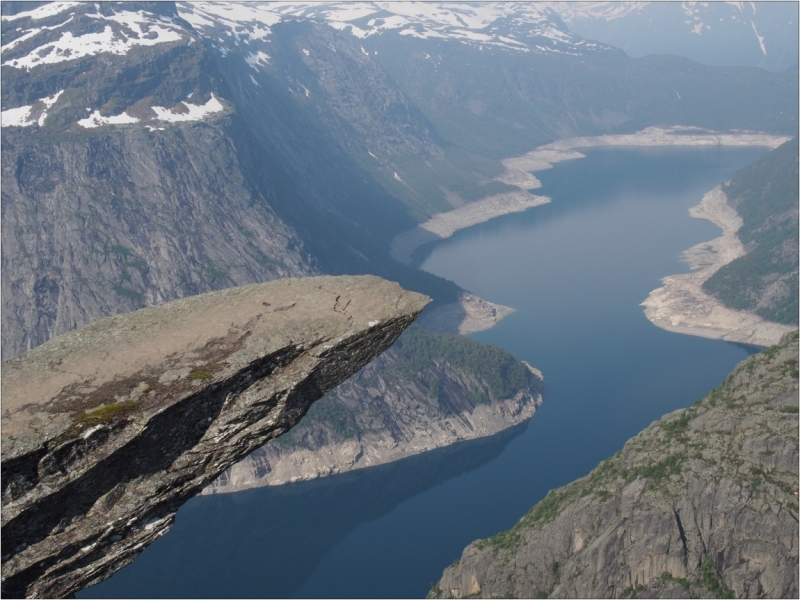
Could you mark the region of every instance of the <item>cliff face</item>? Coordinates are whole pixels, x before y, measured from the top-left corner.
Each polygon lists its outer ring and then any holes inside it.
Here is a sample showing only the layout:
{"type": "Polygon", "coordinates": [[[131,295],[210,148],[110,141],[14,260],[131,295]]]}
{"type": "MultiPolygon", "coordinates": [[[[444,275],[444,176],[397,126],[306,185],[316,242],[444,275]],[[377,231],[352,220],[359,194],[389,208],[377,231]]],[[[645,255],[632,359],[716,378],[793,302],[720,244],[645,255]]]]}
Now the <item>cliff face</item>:
{"type": "Polygon", "coordinates": [[[104,579],[133,560],[142,549],[168,530],[179,506],[236,461],[291,428],[307,411],[311,403],[389,346],[427,304],[426,298],[374,277],[325,277],[295,280],[290,279],[205,294],[98,321],[3,363],[3,375],[2,480],[3,596],[63,596],[104,579]]]}
{"type": "Polygon", "coordinates": [[[2,353],[6,359],[93,320],[204,292],[282,278],[329,273],[381,273],[393,281],[428,281],[454,295],[455,285],[390,264],[387,241],[396,231],[414,224],[400,203],[370,181],[350,156],[371,126],[356,131],[347,119],[385,124],[377,136],[387,145],[414,151],[435,150],[423,122],[376,64],[356,55],[331,29],[313,25],[279,27],[266,47],[273,58],[254,58],[241,47],[232,53],[198,34],[169,2],[52,5],[36,8],[3,5],[2,126],[2,353]],[[343,98],[343,90],[316,82],[325,73],[333,73],[372,95],[343,98]],[[303,47],[324,42],[330,58],[305,65],[303,47]],[[64,39],[72,39],[74,47],[63,49],[64,39]]]}
{"type": "Polygon", "coordinates": [[[621,51],[579,39],[548,9],[520,4],[496,6],[489,21],[470,19],[472,34],[451,25],[463,19],[444,4],[433,19],[391,13],[391,8],[363,7],[374,19],[319,5],[258,4],[113,2],[31,4],[6,2],[2,4],[2,334],[4,357],[12,356],[91,320],[198,293],[277,278],[321,273],[376,274],[429,294],[442,303],[456,301],[456,285],[394,262],[389,254],[391,238],[435,214],[469,202],[520,190],[494,178],[504,170],[498,159],[560,137],[635,130],[664,121],[711,127],[793,131],[796,127],[797,74],[704,67],[674,58],[629,59],[621,51]],[[432,27],[433,37],[407,34],[432,27]]]}
{"type": "Polygon", "coordinates": [[[229,469],[205,489],[203,493],[219,493],[310,479],[386,463],[457,442],[492,435],[529,419],[541,403],[542,374],[502,351],[465,338],[430,333],[414,327],[403,335],[394,346],[316,403],[302,423],[286,436],[269,443],[229,469]],[[483,373],[473,365],[452,355],[478,349],[498,362],[483,373]],[[417,366],[420,343],[439,346],[434,357],[417,366]],[[501,378],[500,387],[489,384],[492,378],[501,378]]]}
{"type": "Polygon", "coordinates": [[[261,193],[249,186],[231,139],[237,128],[223,116],[214,123],[192,123],[158,132],[135,128],[48,140],[24,131],[3,132],[3,164],[9,176],[3,183],[3,355],[8,358],[52,338],[101,317],[228,286],[318,273],[315,263],[294,231],[279,220],[261,193]]]}
{"type": "Polygon", "coordinates": [[[623,450],[580,480],[551,492],[509,531],[470,544],[431,591],[430,597],[761,597],[798,597],[798,334],[788,334],[783,342],[741,363],[725,383],[690,408],[666,415],[627,443],[623,450]]]}

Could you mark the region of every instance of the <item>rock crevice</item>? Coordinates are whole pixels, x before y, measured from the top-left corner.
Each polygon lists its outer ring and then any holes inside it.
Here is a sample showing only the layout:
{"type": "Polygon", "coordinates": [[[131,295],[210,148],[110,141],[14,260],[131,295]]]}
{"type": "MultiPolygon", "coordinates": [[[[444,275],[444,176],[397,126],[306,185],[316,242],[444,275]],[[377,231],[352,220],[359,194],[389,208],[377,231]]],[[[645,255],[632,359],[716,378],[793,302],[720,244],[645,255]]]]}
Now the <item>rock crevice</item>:
{"type": "Polygon", "coordinates": [[[178,508],[230,465],[293,427],[314,401],[388,347],[423,309],[428,299],[373,276],[290,279],[205,294],[98,321],[3,363],[3,425],[2,448],[3,488],[3,596],[65,596],[105,578],[132,561],[141,550],[169,529],[178,508]]]}

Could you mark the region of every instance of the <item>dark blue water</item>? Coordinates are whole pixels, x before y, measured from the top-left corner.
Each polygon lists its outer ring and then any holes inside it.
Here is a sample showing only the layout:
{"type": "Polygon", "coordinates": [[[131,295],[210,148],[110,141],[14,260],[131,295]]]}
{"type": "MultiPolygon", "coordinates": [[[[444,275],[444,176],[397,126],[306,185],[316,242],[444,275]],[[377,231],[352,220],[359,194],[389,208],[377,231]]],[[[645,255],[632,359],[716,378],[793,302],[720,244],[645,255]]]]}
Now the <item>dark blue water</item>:
{"type": "Polygon", "coordinates": [[[196,497],[181,509],[172,530],[111,579],[78,594],[83,597],[422,597],[470,541],[508,528],[551,489],[583,475],[657,417],[700,399],[756,348],[666,332],[648,323],[639,304],[665,275],[687,271],[679,259],[682,250],[720,234],[712,224],[688,217],[688,211],[707,191],[762,154],[763,150],[717,149],[597,150],[538,175],[553,203],[462,231],[433,248],[421,267],[452,280],[480,296],[518,309],[494,328],[473,337],[505,348],[544,371],[546,380],[545,403],[529,423],[491,439],[466,443],[389,465],[310,482],[214,497],[196,497]]]}

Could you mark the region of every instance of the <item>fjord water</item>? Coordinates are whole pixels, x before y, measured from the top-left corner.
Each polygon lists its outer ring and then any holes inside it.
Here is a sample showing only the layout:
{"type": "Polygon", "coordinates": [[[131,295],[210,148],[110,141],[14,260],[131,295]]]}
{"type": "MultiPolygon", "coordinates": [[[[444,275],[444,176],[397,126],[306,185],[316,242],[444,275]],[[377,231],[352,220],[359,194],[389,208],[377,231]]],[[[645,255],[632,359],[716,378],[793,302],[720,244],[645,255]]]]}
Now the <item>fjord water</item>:
{"type": "Polygon", "coordinates": [[[688,217],[688,209],[738,168],[758,158],[765,149],[590,149],[586,158],[562,163],[538,175],[553,203],[464,230],[433,247],[420,268],[450,279],[483,298],[518,309],[494,328],[472,336],[504,348],[545,372],[545,403],[529,423],[489,439],[469,442],[388,465],[304,483],[194,499],[181,508],[172,530],[111,579],[80,593],[77,597],[422,597],[469,542],[510,527],[549,490],[588,473],[597,463],[621,448],[625,441],[659,417],[700,399],[756,348],[666,332],[648,322],[639,304],[665,275],[688,271],[679,259],[682,250],[720,234],[712,223],[688,217]]]}

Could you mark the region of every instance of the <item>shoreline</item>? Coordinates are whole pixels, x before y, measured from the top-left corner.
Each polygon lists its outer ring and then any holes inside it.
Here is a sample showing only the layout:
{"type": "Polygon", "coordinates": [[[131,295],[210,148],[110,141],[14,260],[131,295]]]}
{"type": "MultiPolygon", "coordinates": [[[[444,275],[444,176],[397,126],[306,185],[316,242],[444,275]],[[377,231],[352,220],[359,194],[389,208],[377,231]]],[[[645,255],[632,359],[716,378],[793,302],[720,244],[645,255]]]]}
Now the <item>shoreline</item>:
{"type": "Polygon", "coordinates": [[[391,256],[397,261],[408,266],[411,262],[414,252],[423,245],[448,238],[458,231],[503,215],[524,211],[550,202],[550,198],[531,194],[523,189],[487,197],[450,211],[436,214],[427,221],[394,237],[391,244],[391,256]]]}
{"type": "Polygon", "coordinates": [[[552,142],[539,147],[521,156],[507,158],[501,161],[506,170],[494,179],[520,188],[519,190],[491,196],[452,210],[437,214],[414,228],[395,236],[391,244],[391,256],[403,264],[410,264],[415,251],[423,245],[448,238],[458,231],[503,215],[522,211],[551,202],[549,197],[530,194],[529,190],[541,188],[541,182],[531,173],[549,169],[556,163],[585,157],[576,148],[607,147],[714,146],[765,147],[774,149],[792,137],[760,133],[743,132],[735,133],[720,133],[693,127],[650,127],[633,134],[613,134],[598,136],[569,138],[552,142]]]}
{"type": "MultiPolygon", "coordinates": [[[[556,163],[586,157],[575,148],[608,147],[713,146],[717,145],[746,147],[761,146],[773,149],[792,138],[785,136],[748,132],[720,133],[694,127],[675,126],[671,127],[650,127],[636,133],[569,138],[545,144],[523,155],[501,160],[506,170],[494,179],[520,188],[519,190],[491,196],[452,210],[436,214],[427,221],[394,237],[391,243],[391,256],[400,263],[410,265],[415,252],[424,245],[448,238],[458,231],[505,215],[523,211],[551,202],[550,197],[531,194],[528,190],[541,188],[541,182],[532,173],[552,168],[556,163]]],[[[719,316],[725,322],[741,322],[738,330],[756,327],[762,334],[734,335],[730,328],[704,327],[697,318],[693,321],[679,309],[680,297],[701,299],[690,301],[694,307],[704,306],[709,313],[722,315],[722,311],[730,311],[715,299],[703,293],[700,287],[703,283],[688,285],[688,280],[675,279],[682,276],[662,279],[666,286],[653,291],[643,305],[650,302],[645,312],[654,324],[670,331],[732,341],[744,341],[737,338],[773,340],[766,346],[777,342],[781,336],[763,323],[774,325],[754,315],[732,311],[735,315],[719,316]],[[683,324],[672,323],[680,318],[683,314],[683,324]]],[[[423,319],[433,323],[434,330],[465,334],[488,329],[515,309],[490,303],[467,293],[470,297],[498,310],[496,315],[488,314],[486,308],[471,310],[465,305],[463,293],[459,301],[441,307],[423,319]],[[462,321],[455,323],[460,314],[462,321]]],[[[714,243],[707,242],[687,251],[700,255],[699,247],[714,243]]],[[[744,343],[764,344],[753,340],[744,343]]],[[[467,305],[475,305],[475,301],[467,301],[467,305]]]]}
{"type": "Polygon", "coordinates": [[[516,311],[516,309],[487,301],[468,292],[461,292],[458,302],[442,305],[429,313],[421,315],[417,320],[417,324],[424,329],[434,332],[464,335],[492,328],[501,320],[516,311]]]}
{"type": "Polygon", "coordinates": [[[663,286],[652,291],[641,305],[645,308],[645,316],[655,325],[668,331],[708,338],[770,347],[778,343],[783,335],[797,327],[767,321],[755,314],[726,307],[722,302],[702,290],[702,284],[723,266],[746,254],[746,250],[735,233],[742,225],[742,220],[735,209],[728,204],[727,197],[720,186],[705,194],[700,204],[691,208],[688,213],[695,218],[707,219],[722,229],[723,235],[710,241],[701,243],[682,252],[682,260],[692,268],[692,273],[668,276],[662,279],[663,286]]]}

